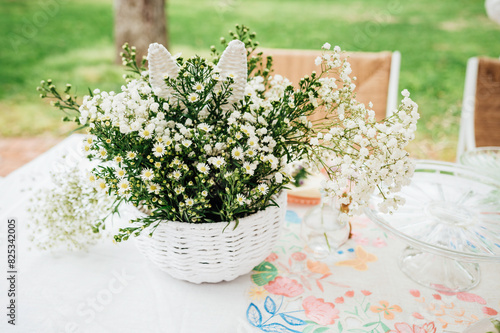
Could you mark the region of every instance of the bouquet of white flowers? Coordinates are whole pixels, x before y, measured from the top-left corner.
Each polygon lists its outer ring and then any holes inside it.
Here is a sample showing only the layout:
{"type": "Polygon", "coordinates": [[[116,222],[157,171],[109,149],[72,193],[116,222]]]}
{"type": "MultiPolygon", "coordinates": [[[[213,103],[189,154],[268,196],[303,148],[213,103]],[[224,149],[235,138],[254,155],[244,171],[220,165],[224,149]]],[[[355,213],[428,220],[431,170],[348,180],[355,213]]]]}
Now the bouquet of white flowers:
{"type": "Polygon", "coordinates": [[[309,168],[324,169],[328,177],[323,189],[327,195],[337,197],[337,205],[349,206],[345,213],[356,214],[367,204],[369,196],[376,190],[385,198],[385,208],[395,208],[402,201],[394,193],[408,183],[414,168],[404,148],[413,138],[418,117],[417,106],[404,90],[402,103],[392,116],[380,122],[375,121],[375,112],[355,99],[355,87],[348,59],[341,59],[341,48],[323,44],[323,56],[317,58],[318,72],[302,78],[297,89],[284,77],[273,73],[271,59],[265,59],[256,50],[255,35],[244,26],[239,25],[221,56],[213,46],[213,59],[209,60],[197,56],[187,59],[173,57],[161,44],[151,44],[147,58],[149,69],[136,62],[134,48],[124,45],[123,61],[134,73],[126,78],[126,83],[118,93],[93,90],[79,106],[69,84],[62,95],[50,80],[41,82],[41,97],[56,97],[55,105],[65,111],[76,112],[77,116],[70,119],[87,128],[88,134],[83,146],[88,158],[100,160],[91,178],[97,188],[117,197],[115,205],[125,201],[144,208],[150,213],[119,232],[114,239],[120,241],[166,220],[194,223],[232,221],[264,209],[274,203],[272,196],[283,190],[292,182],[290,164],[299,161],[309,168]],[[311,123],[309,117],[319,109],[326,116],[311,123]]]}
{"type": "Polygon", "coordinates": [[[89,246],[94,244],[101,238],[102,233],[95,233],[94,224],[101,219],[112,214],[112,206],[114,198],[101,191],[97,190],[88,179],[88,172],[80,166],[77,160],[65,156],[54,163],[54,169],[50,173],[50,182],[42,188],[36,191],[30,200],[31,204],[28,210],[31,216],[31,220],[28,226],[30,237],[36,247],[42,250],[86,250],[89,246]]]}

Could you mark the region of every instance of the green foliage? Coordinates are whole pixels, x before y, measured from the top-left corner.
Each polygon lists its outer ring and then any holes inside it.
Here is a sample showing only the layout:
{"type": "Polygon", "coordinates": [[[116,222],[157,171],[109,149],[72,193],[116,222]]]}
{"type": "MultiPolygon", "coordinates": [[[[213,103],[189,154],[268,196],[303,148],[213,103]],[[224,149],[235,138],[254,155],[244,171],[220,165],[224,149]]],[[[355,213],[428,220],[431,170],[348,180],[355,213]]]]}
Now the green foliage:
{"type": "MultiPolygon", "coordinates": [[[[121,230],[114,240],[127,240],[130,235],[138,236],[145,228],[157,226],[158,221],[208,222],[233,221],[276,204],[272,196],[278,194],[292,179],[285,167],[287,161],[293,162],[317,155],[316,148],[309,147],[309,139],[316,136],[311,123],[307,119],[319,105],[318,100],[323,83],[314,74],[301,80],[301,89],[294,93],[292,85],[266,82],[267,78],[250,76],[249,80],[255,79],[260,87],[238,98],[237,102],[231,102],[235,89],[246,89],[247,78],[239,79],[229,69],[214,67],[220,56],[214,51],[215,60],[210,61],[200,57],[169,59],[177,62],[178,72],[171,76],[161,73],[169,97],[161,97],[154,92],[144,61],[137,65],[135,48],[125,44],[121,53],[123,64],[134,74],[125,76],[127,84],[119,94],[97,90],[84,97],[82,105],[78,104],[68,83],[61,93],[51,80],[42,80],[38,89],[41,98],[51,98],[53,106],[74,117],[65,119],[87,128],[88,135],[83,146],[89,159],[97,159],[101,162],[94,170],[90,178],[96,187],[144,209],[148,214],[132,222],[138,222],[121,230]],[[274,91],[270,96],[266,89],[274,91]]],[[[240,38],[247,49],[247,61],[241,61],[241,66],[252,66],[249,72],[262,73],[257,67],[262,68],[262,58],[251,56],[258,44],[250,39],[256,35],[248,32],[248,27],[236,25],[237,33],[229,33],[234,38],[240,38]]],[[[339,94],[348,101],[348,105],[354,105],[349,84],[339,94]]],[[[332,111],[340,106],[327,97],[321,105],[331,107],[332,111]]],[[[332,93],[330,87],[321,94],[332,93]]],[[[345,68],[338,59],[337,67],[345,68]]],[[[323,70],[341,71],[328,67],[323,70]]]]}

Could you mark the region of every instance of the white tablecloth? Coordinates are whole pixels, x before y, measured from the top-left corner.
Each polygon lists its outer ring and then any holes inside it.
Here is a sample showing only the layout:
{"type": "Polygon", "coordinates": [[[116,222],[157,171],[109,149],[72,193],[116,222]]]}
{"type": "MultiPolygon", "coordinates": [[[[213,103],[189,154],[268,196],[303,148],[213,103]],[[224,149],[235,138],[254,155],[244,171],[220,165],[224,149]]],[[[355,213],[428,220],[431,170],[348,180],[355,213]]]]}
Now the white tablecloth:
{"type": "Polygon", "coordinates": [[[275,252],[267,261],[277,269],[277,280],[257,285],[250,273],[231,282],[197,285],[177,280],[160,271],[141,256],[130,241],[114,244],[109,237],[86,252],[42,252],[31,247],[26,226],[29,219],[27,208],[32,191],[46,184],[48,173],[54,161],[81,140],[81,136],[73,135],[45,154],[3,179],[0,186],[0,307],[3,311],[0,322],[0,332],[170,332],[175,333],[208,332],[221,333],[275,331],[286,332],[322,332],[321,318],[330,317],[329,332],[381,332],[388,328],[395,332],[406,327],[434,327],[436,332],[447,330],[459,332],[477,320],[497,315],[500,310],[500,264],[482,264],[482,282],[468,293],[440,293],[420,286],[411,281],[398,269],[396,258],[405,244],[384,232],[363,216],[353,221],[354,236],[339,253],[337,262],[327,263],[315,261],[297,235],[301,218],[308,207],[290,206],[287,215],[287,224],[275,252]],[[7,324],[8,286],[7,275],[6,234],[8,217],[15,217],[18,222],[17,265],[16,326],[7,324]],[[366,269],[358,269],[347,262],[358,259],[361,252],[372,254],[377,260],[365,261],[366,269]],[[268,311],[271,303],[280,309],[268,311]],[[332,310],[325,314],[321,309],[332,310]],[[280,288],[277,281],[285,283],[280,288]],[[262,318],[259,326],[258,313],[262,318]]]}

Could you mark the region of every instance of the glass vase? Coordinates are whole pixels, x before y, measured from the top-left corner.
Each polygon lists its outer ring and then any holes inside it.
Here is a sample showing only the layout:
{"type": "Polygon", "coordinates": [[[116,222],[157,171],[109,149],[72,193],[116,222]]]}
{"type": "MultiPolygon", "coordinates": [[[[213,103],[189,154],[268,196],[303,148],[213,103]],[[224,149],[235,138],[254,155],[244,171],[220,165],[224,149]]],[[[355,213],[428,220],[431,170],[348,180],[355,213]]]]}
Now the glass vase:
{"type": "Polygon", "coordinates": [[[350,227],[349,222],[340,219],[340,210],[336,208],[332,199],[322,196],[321,203],[308,211],[304,217],[301,226],[301,234],[308,247],[312,250],[316,259],[324,259],[334,252],[348,240],[350,232],[350,227]]]}

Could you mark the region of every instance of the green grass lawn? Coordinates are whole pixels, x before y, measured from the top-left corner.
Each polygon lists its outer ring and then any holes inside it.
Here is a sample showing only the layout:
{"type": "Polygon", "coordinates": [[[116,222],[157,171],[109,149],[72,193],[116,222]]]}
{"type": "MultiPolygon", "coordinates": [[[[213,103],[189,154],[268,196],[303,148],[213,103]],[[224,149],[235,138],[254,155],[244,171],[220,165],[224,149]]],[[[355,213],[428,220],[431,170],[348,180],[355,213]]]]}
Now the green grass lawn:
{"type": "MultiPolygon", "coordinates": [[[[400,90],[407,88],[420,107],[421,117],[416,142],[409,148],[416,157],[454,160],[466,63],[469,57],[480,55],[494,57],[500,56],[500,27],[486,18],[483,1],[470,0],[416,1],[390,0],[305,0],[168,0],[167,13],[172,53],[182,52],[186,55],[199,54],[206,55],[208,48],[237,23],[246,24],[258,33],[258,39],[263,47],[317,49],[326,41],[350,51],[399,50],[402,55],[400,90]]],[[[123,68],[114,65],[113,24],[112,1],[82,0],[0,0],[0,96],[0,136],[63,135],[72,129],[60,122],[61,115],[46,102],[38,99],[36,88],[40,80],[50,78],[60,85],[70,81],[80,94],[85,94],[87,87],[119,90],[123,68]]]]}

